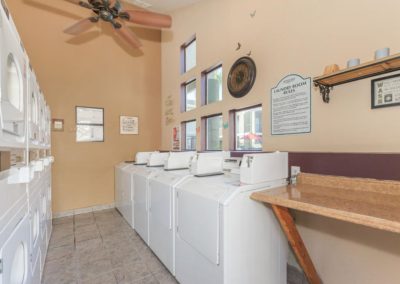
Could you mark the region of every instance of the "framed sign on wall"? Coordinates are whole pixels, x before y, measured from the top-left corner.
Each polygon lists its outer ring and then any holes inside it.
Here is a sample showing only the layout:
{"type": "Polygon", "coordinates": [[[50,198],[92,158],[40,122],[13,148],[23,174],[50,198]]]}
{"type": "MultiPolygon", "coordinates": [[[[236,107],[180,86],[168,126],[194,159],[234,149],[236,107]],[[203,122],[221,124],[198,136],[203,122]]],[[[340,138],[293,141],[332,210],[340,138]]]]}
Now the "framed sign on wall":
{"type": "Polygon", "coordinates": [[[174,126],[172,130],[172,150],[175,151],[180,151],[181,149],[181,130],[180,126],[174,126]]]}
{"type": "Polygon", "coordinates": [[[52,131],[58,131],[60,132],[64,131],[64,120],[62,119],[52,119],[52,131]]]}
{"type": "Polygon", "coordinates": [[[76,109],[76,142],[104,142],[104,108],[85,107],[77,106],[76,109]]]}
{"type": "Polygon", "coordinates": [[[311,78],[303,78],[302,76],[295,74],[290,74],[280,80],[276,87],[271,89],[271,134],[274,135],[300,134],[309,133],[311,132],[311,78]]]}
{"type": "Polygon", "coordinates": [[[400,105],[400,74],[396,74],[396,75],[380,78],[371,81],[371,108],[373,109],[393,106],[400,105]]]}
{"type": "Polygon", "coordinates": [[[120,116],[120,134],[125,135],[137,135],[139,134],[138,117],[126,116],[120,116]]]}

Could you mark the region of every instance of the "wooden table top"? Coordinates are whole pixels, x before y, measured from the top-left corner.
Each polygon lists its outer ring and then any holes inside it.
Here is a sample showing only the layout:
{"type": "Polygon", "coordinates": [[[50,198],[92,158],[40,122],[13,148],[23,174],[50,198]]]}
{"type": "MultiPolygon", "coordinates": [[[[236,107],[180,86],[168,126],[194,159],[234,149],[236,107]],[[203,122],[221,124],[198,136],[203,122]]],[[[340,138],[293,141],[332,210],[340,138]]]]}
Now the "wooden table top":
{"type": "Polygon", "coordinates": [[[298,184],[256,192],[251,195],[252,199],[263,202],[333,218],[392,232],[400,233],[400,182],[394,181],[382,181],[367,179],[362,179],[305,174],[301,174],[298,179],[298,184]]]}

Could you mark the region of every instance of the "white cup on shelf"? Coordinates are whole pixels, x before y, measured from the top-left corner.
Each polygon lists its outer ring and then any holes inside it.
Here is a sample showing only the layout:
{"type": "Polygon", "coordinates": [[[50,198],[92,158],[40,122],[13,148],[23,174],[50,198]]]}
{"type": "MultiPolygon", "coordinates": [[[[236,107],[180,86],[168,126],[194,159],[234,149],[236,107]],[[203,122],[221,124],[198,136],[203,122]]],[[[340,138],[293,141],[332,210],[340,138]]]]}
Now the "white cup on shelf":
{"type": "Polygon", "coordinates": [[[352,58],[351,60],[350,58],[347,62],[347,67],[349,68],[354,67],[360,64],[360,59],[358,58],[352,58]]]}
{"type": "Polygon", "coordinates": [[[375,51],[375,60],[376,60],[386,57],[390,55],[390,48],[386,47],[386,48],[379,49],[375,51]]]}

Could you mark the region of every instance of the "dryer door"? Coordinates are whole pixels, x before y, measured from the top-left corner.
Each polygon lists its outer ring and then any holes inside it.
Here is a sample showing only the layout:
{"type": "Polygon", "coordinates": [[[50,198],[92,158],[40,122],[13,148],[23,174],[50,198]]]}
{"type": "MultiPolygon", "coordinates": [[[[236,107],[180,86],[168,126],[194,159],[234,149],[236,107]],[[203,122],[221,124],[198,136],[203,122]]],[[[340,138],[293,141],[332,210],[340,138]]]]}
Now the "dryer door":
{"type": "Polygon", "coordinates": [[[9,142],[13,141],[14,142],[22,143],[25,135],[25,110],[26,66],[25,55],[20,45],[19,41],[13,33],[10,23],[5,16],[2,19],[3,31],[1,38],[2,45],[1,56],[1,91],[0,98],[1,112],[1,119],[3,134],[9,142]]]}
{"type": "Polygon", "coordinates": [[[30,232],[29,231],[29,225],[28,218],[26,215],[19,223],[7,241],[4,245],[1,252],[1,257],[3,260],[3,272],[0,276],[2,281],[0,283],[15,284],[23,284],[28,283],[29,279],[28,259],[29,253],[28,245],[30,232]]]}
{"type": "Polygon", "coordinates": [[[186,242],[210,261],[218,266],[219,260],[220,219],[219,204],[218,200],[209,198],[206,196],[202,196],[192,192],[184,190],[180,190],[178,193],[177,212],[177,223],[178,229],[177,234],[186,242]]]}

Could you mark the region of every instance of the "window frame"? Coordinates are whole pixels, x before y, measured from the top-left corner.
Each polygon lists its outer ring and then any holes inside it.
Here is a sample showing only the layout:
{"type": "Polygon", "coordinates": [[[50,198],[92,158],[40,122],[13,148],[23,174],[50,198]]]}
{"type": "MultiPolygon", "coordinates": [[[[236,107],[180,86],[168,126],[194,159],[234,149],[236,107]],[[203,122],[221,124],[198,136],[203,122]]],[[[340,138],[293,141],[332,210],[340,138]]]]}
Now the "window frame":
{"type": "Polygon", "coordinates": [[[197,40],[196,35],[193,35],[190,39],[183,44],[182,44],[180,48],[181,56],[181,74],[184,74],[191,70],[197,66],[197,44],[196,47],[196,55],[195,53],[196,59],[196,63],[191,69],[187,70],[186,67],[186,59],[187,61],[186,54],[186,50],[191,44],[197,40]]]}
{"type": "MultiPolygon", "coordinates": [[[[202,106],[209,105],[208,100],[208,84],[207,75],[212,72],[220,68],[222,69],[222,73],[223,71],[223,64],[221,63],[219,63],[205,70],[201,73],[202,83],[201,103],[202,106]]],[[[214,103],[221,102],[223,99],[223,89],[222,90],[222,97],[220,101],[212,102],[214,103]]],[[[221,84],[222,88],[223,88],[223,84],[221,81],[221,84]]],[[[223,82],[223,77],[222,80],[223,82]]]]}
{"type": "Polygon", "coordinates": [[[104,108],[98,107],[78,106],[76,106],[75,109],[75,117],[76,133],[76,137],[75,139],[76,143],[98,143],[105,142],[105,113],[104,108]],[[80,125],[87,126],[102,126],[103,130],[103,135],[102,140],[88,141],[78,141],[77,136],[78,126],[82,126],[80,125]],[[78,123],[78,109],[80,108],[93,109],[102,110],[102,124],[94,123],[78,123]]]}
{"type": "MultiPolygon", "coordinates": [[[[203,129],[202,134],[203,132],[201,144],[202,147],[201,147],[203,151],[222,151],[223,149],[223,144],[220,150],[212,150],[208,149],[207,140],[208,129],[207,128],[207,120],[210,118],[221,116],[222,124],[223,124],[223,113],[215,113],[217,114],[206,115],[208,116],[203,116],[201,119],[201,128],[203,129]]],[[[222,137],[222,143],[223,141],[223,135],[222,137]]],[[[223,130],[223,125],[222,126],[222,132],[223,130]]]]}
{"type": "Polygon", "coordinates": [[[181,84],[181,112],[188,112],[196,109],[197,107],[197,79],[195,78],[193,78],[181,84]],[[193,109],[189,110],[187,108],[187,95],[186,86],[194,82],[196,82],[196,99],[195,106],[193,109]]]}
{"type": "Polygon", "coordinates": [[[181,124],[181,147],[182,151],[196,151],[197,147],[197,121],[196,119],[192,119],[190,120],[182,121],[181,124]],[[195,122],[196,124],[196,129],[195,127],[196,135],[196,140],[194,149],[188,149],[186,144],[186,124],[191,122],[195,122]]]}
{"type": "MultiPolygon", "coordinates": [[[[263,115],[263,106],[262,103],[250,106],[238,109],[233,109],[229,111],[229,116],[230,124],[233,125],[230,132],[231,139],[230,140],[230,147],[231,151],[240,152],[253,152],[258,153],[263,151],[263,148],[259,149],[260,150],[255,149],[247,150],[238,150],[236,147],[236,119],[236,113],[239,112],[253,109],[260,108],[261,106],[261,111],[263,115]]],[[[264,146],[263,144],[262,142],[262,146],[264,146]]]]}

